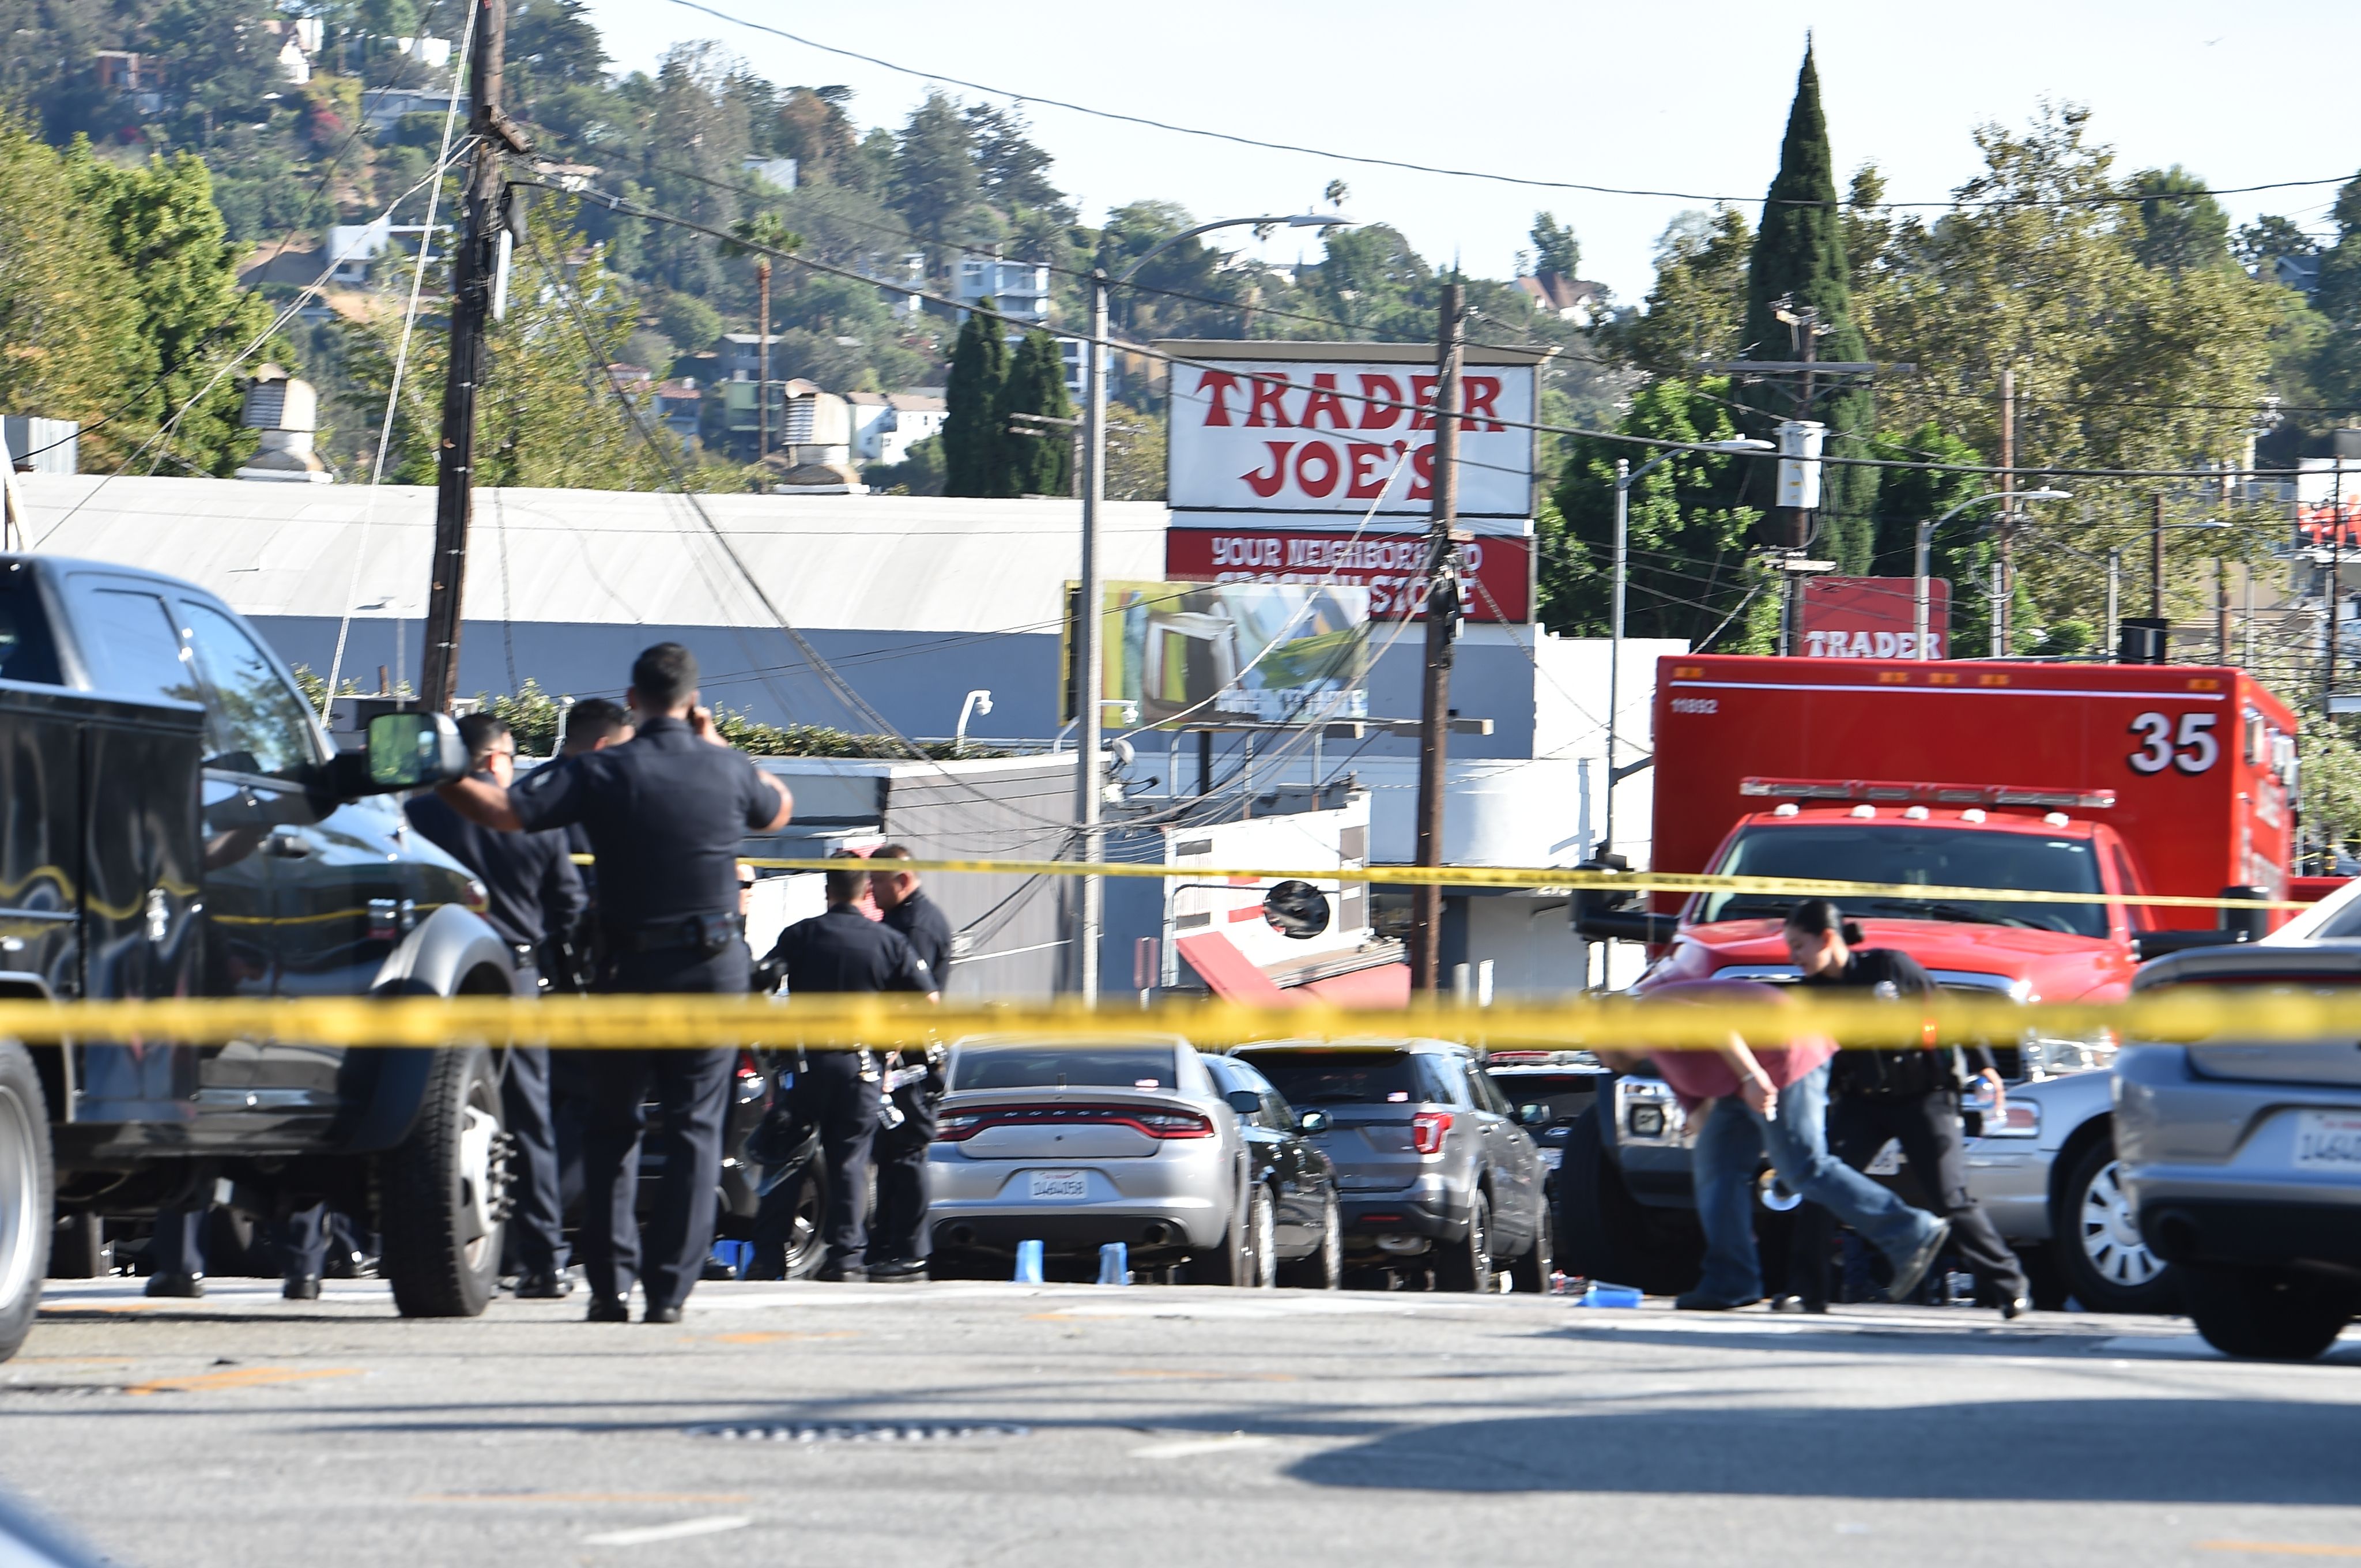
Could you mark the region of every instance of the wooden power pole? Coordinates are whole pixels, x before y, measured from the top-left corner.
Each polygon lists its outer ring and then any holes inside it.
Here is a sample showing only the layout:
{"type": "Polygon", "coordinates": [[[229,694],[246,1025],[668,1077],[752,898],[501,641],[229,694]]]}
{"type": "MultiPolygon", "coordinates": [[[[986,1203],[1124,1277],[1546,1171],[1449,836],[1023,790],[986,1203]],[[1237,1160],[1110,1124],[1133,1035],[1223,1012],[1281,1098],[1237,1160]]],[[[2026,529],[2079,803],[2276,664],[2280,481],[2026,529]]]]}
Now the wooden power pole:
{"type": "Polygon", "coordinates": [[[504,217],[500,159],[506,151],[526,152],[531,147],[500,107],[504,60],[506,0],[473,0],[470,127],[478,141],[470,161],[456,244],[453,247],[448,363],[439,444],[435,521],[421,685],[423,707],[447,711],[456,695],[471,501],[477,394],[486,370],[485,338],[498,260],[498,237],[504,217]]]}
{"type": "MultiPolygon", "coordinates": [[[[1416,855],[1419,867],[1439,867],[1443,862],[1450,679],[1458,612],[1457,546],[1455,540],[1464,326],[1461,285],[1455,281],[1442,286],[1435,397],[1435,433],[1428,554],[1416,855]]],[[[1437,885],[1420,885],[1413,890],[1412,986],[1431,992],[1440,989],[1444,891],[1437,885]]]]}

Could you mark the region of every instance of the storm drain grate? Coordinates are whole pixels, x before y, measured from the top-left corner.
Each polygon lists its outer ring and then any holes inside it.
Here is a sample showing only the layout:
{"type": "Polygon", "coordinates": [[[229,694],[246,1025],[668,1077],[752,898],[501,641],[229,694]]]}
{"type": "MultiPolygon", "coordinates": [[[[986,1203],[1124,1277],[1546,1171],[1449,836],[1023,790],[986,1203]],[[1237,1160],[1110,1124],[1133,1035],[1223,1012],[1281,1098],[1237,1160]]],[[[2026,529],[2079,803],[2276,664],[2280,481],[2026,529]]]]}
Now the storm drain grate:
{"type": "Polygon", "coordinates": [[[904,1445],[1005,1439],[1029,1435],[1029,1428],[1007,1423],[911,1423],[744,1424],[708,1424],[687,1428],[687,1436],[729,1441],[766,1442],[805,1444],[829,1443],[856,1443],[904,1445]]]}

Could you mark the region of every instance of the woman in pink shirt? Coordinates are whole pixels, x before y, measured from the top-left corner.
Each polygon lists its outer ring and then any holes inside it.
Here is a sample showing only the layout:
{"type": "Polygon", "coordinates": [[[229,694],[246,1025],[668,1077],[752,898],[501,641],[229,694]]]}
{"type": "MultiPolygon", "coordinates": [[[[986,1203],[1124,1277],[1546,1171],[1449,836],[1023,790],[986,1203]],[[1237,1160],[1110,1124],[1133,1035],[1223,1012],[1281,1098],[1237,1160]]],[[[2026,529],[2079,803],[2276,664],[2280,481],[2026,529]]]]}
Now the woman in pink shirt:
{"type": "MultiPolygon", "coordinates": [[[[1936,1259],[1949,1237],[1949,1221],[1925,1213],[1828,1154],[1826,1138],[1828,1065],[1838,1047],[1824,1036],[1795,1036],[1777,1047],[1757,1048],[1734,1033],[1716,1047],[1654,1052],[1653,1068],[1678,1096],[1695,1130],[1693,1165],[1697,1211],[1707,1245],[1698,1286],[1675,1299],[1681,1310],[1727,1310],[1752,1305],[1763,1299],[1752,1222],[1752,1193],[1758,1164],[1766,1157],[1786,1189],[1823,1207],[1887,1255],[1894,1268],[1890,1298],[1904,1299],[1936,1259]]],[[[1753,981],[1706,981],[1665,986],[1648,994],[1650,1003],[1786,1003],[1782,991],[1753,981]]]]}

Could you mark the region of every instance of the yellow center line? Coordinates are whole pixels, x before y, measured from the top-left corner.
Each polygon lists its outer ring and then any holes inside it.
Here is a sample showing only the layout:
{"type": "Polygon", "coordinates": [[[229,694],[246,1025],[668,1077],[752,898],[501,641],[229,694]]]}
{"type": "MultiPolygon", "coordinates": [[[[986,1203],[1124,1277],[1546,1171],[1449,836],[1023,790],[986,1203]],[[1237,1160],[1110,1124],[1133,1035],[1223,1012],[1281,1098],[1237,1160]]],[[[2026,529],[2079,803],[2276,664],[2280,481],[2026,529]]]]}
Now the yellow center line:
{"type": "Polygon", "coordinates": [[[2361,1545],[2305,1542],[2268,1542],[2223,1540],[2195,1542],[2198,1550],[2279,1555],[2361,1558],[2361,1545]]]}
{"type": "Polygon", "coordinates": [[[365,1369],[352,1367],[307,1369],[282,1367],[245,1367],[179,1377],[161,1377],[126,1386],[123,1392],[136,1396],[251,1387],[363,1375],[365,1369]]]}
{"type": "Polygon", "coordinates": [[[788,1331],[754,1331],[715,1334],[704,1337],[713,1343],[734,1344],[752,1344],[783,1342],[834,1340],[860,1337],[859,1331],[797,1332],[788,1331]]]}

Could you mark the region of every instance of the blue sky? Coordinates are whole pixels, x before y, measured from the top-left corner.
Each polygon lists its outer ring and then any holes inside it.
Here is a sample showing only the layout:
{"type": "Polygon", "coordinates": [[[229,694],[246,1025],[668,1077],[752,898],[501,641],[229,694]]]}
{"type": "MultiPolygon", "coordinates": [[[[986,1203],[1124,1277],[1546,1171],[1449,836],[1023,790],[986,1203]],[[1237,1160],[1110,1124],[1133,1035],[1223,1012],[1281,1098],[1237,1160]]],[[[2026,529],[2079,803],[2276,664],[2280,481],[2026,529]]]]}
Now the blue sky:
{"type": "MultiPolygon", "coordinates": [[[[2045,97],[2087,104],[2126,169],[2181,162],[2219,187],[2347,175],[2361,167],[2361,118],[2350,111],[2348,62],[2361,56],[2361,4],[2290,0],[2267,7],[2224,0],[1990,0],[1972,5],[1863,0],[1782,7],[1706,0],[1677,5],[1416,5],[1377,0],[1348,5],[1191,0],[1187,5],[952,5],[923,0],[871,7],[713,0],[714,7],[927,71],[1263,139],[1536,178],[1760,199],[1772,173],[1806,27],[1813,27],[1839,168],[1877,160],[1896,200],[1939,201],[1978,167],[1971,129],[1981,121],[2023,124],[2045,97]]],[[[1429,258],[1505,277],[1537,208],[1573,223],[1585,247],[1584,271],[1635,302],[1647,288],[1655,237],[1690,201],[1548,191],[1248,148],[1035,106],[1035,137],[1058,160],[1051,173],[1095,221],[1109,205],[1151,197],[1178,201],[1202,217],[1307,209],[1332,179],[1347,182],[1353,216],[1395,224],[1429,258]]],[[[675,41],[717,38],[780,83],[850,84],[862,124],[897,124],[928,90],[926,80],[820,53],[663,0],[593,0],[591,11],[622,69],[649,68],[675,41]]],[[[2224,199],[2240,220],[2271,210],[2317,226],[2334,189],[2325,185],[2224,199]]],[[[1279,261],[1318,243],[1287,236],[1265,252],[1279,261]]]]}

